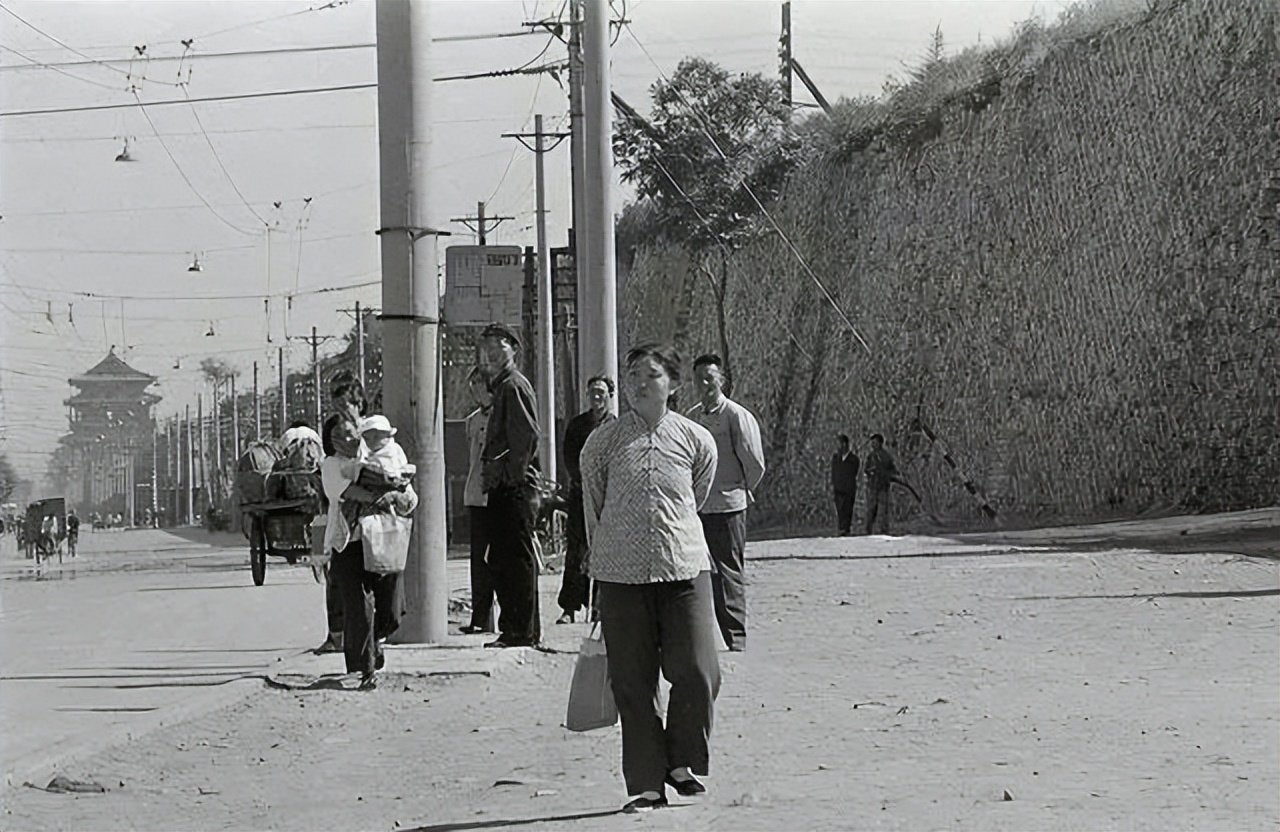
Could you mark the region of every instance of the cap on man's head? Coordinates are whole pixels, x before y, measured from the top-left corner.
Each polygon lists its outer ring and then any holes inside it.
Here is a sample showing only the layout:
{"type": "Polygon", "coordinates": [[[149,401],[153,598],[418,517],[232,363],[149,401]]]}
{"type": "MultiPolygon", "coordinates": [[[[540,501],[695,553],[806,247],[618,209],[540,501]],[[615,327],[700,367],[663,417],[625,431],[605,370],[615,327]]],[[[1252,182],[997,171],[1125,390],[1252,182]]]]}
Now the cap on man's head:
{"type": "Polygon", "coordinates": [[[869,438],[870,440],[883,442],[884,438],[882,434],[878,433],[872,433],[869,438]]]}
{"type": "Polygon", "coordinates": [[[519,350],[521,347],[521,342],[519,336],[513,328],[505,324],[495,322],[487,325],[481,334],[481,338],[494,337],[507,341],[511,345],[513,349],[519,350]]]}
{"type": "Polygon", "coordinates": [[[383,415],[373,415],[361,420],[358,431],[362,434],[372,431],[378,431],[392,435],[396,435],[396,429],[390,425],[389,420],[383,415]]]}

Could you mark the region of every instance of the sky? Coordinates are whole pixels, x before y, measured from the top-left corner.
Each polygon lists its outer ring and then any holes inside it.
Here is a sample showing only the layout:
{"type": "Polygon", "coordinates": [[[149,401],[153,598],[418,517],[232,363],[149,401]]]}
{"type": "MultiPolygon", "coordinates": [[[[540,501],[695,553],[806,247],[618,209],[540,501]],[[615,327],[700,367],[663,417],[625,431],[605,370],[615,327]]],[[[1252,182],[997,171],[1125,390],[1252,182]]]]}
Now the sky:
{"type": "MultiPolygon", "coordinates": [[[[265,384],[276,377],[279,348],[292,370],[307,366],[311,350],[297,336],[345,334],[354,302],[379,307],[377,108],[374,1],[257,0],[0,0],[0,448],[23,477],[40,479],[59,436],[68,433],[66,399],[76,391],[66,381],[100,361],[111,347],[133,367],[158,377],[158,417],[179,413],[203,389],[200,360],[217,355],[240,373],[240,388],[248,389],[255,360],[265,384]],[[359,89],[187,103],[187,99],[360,85],[359,89]],[[130,162],[115,161],[127,147],[130,162]]],[[[531,131],[538,113],[549,131],[568,130],[567,91],[548,74],[436,82],[432,90],[431,224],[454,232],[440,246],[475,243],[474,233],[453,218],[473,216],[481,200],[489,216],[513,216],[489,232],[488,244],[534,245],[534,155],[504,133],[531,131]]],[[[879,94],[886,80],[917,64],[940,27],[948,53],[1006,38],[1017,23],[1035,17],[1051,22],[1067,6],[1066,0],[793,0],[793,54],[828,99],[879,94]]],[[[611,50],[612,89],[643,113],[650,112],[648,89],[690,55],[708,58],[735,72],[777,73],[781,3],[755,0],[617,0],[614,10],[627,20],[611,50]]],[[[565,45],[546,33],[500,38],[486,36],[530,31],[527,22],[568,17],[563,0],[431,0],[433,77],[481,73],[564,59],[565,45]]],[[[545,156],[549,246],[564,245],[570,223],[568,142],[545,156]]],[[[620,209],[628,193],[615,182],[615,207],[620,209]]],[[[341,348],[336,337],[320,347],[321,355],[341,348]]],[[[810,100],[797,80],[796,101],[810,100]]]]}

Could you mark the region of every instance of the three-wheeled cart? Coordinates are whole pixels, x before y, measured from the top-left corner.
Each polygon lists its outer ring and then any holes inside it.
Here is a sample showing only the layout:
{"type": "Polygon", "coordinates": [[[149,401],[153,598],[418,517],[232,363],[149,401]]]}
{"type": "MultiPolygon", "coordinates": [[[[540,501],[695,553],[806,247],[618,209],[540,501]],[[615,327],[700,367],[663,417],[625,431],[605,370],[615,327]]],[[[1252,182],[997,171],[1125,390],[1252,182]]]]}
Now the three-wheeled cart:
{"type": "Polygon", "coordinates": [[[311,497],[271,500],[240,504],[245,530],[249,540],[251,573],[255,586],[262,586],[265,580],[268,555],[285,558],[290,565],[311,553],[311,524],[318,511],[317,501],[311,497]]]}

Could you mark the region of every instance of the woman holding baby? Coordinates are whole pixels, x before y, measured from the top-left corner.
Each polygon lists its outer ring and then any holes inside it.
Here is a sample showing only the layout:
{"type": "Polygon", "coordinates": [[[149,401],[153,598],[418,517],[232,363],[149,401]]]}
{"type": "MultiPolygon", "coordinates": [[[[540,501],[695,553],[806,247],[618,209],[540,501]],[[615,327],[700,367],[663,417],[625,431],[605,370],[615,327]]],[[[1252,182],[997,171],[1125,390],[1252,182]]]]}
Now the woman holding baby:
{"type": "Polygon", "coordinates": [[[330,575],[337,585],[344,613],[343,649],[347,673],[361,673],[360,690],[376,689],[376,671],[383,666],[382,642],[399,627],[400,613],[398,598],[399,572],[383,574],[366,570],[359,518],[378,512],[410,517],[418,501],[409,480],[414,471],[394,437],[395,432],[384,415],[367,417],[356,426],[349,421],[341,421],[332,428],[331,438],[334,454],[326,458],[321,469],[325,494],[330,503],[325,535],[325,550],[331,554],[330,575]]]}

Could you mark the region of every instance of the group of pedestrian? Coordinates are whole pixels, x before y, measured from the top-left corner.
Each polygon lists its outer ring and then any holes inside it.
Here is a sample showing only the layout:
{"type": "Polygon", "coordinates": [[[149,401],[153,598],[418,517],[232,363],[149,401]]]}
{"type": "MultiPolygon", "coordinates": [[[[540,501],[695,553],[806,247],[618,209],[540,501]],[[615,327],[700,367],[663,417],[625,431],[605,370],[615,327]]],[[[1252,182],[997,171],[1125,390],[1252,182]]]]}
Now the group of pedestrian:
{"type": "Polygon", "coordinates": [[[891,454],[885,447],[883,434],[872,433],[868,440],[870,444],[865,461],[860,462],[847,434],[837,434],[837,444],[830,463],[830,480],[835,506],[838,535],[845,536],[852,534],[853,520],[859,470],[861,466],[867,486],[865,514],[863,528],[865,534],[888,534],[890,486],[899,483],[919,499],[918,495],[906,479],[901,475],[891,454]]]}

